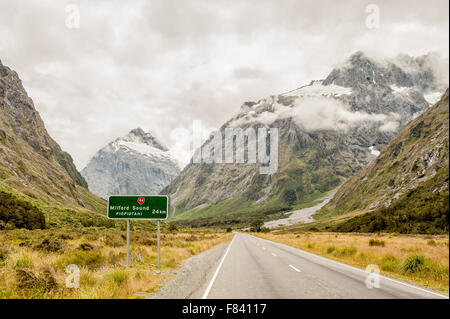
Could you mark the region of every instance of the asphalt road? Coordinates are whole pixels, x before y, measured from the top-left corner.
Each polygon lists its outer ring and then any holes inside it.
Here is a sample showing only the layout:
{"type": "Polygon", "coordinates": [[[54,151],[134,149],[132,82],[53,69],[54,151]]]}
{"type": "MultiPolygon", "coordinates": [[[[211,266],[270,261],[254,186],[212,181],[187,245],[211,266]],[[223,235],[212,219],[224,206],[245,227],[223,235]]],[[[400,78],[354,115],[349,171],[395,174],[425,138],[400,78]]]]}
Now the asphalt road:
{"type": "MultiPolygon", "coordinates": [[[[306,298],[368,298],[372,299],[377,298],[448,298],[447,296],[404,282],[383,276],[379,276],[379,287],[367,288],[366,281],[369,273],[361,269],[347,265],[288,246],[241,233],[236,233],[214,270],[208,277],[208,286],[203,288],[202,298],[222,298],[226,299],[233,298],[293,298],[297,299],[306,298]]],[[[376,281],[370,280],[373,286],[376,281]]]]}

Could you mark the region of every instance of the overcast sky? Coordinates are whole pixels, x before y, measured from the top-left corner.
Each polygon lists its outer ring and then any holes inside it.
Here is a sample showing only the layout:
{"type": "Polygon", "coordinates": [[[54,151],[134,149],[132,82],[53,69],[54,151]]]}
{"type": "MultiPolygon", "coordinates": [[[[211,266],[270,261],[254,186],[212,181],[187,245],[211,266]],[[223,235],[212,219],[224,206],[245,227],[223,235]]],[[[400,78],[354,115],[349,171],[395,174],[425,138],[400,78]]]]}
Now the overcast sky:
{"type": "MultiPolygon", "coordinates": [[[[0,0],[0,61],[17,71],[52,137],[73,157],[78,168],[82,169],[94,153],[110,141],[138,126],[149,131],[171,148],[175,142],[170,137],[174,129],[181,127],[192,129],[192,120],[201,120],[205,127],[218,127],[236,113],[243,102],[285,92],[326,76],[332,68],[356,51],[362,50],[372,55],[393,56],[402,53],[420,55],[434,51],[448,58],[449,42],[448,0],[407,1],[315,0],[229,0],[219,1],[211,0],[109,1],[0,0]],[[373,7],[366,7],[372,3],[379,7],[379,26],[374,28],[373,7]],[[79,29],[76,24],[76,7],[80,12],[79,29]]],[[[177,156],[184,164],[190,156],[178,150],[177,156]]]]}

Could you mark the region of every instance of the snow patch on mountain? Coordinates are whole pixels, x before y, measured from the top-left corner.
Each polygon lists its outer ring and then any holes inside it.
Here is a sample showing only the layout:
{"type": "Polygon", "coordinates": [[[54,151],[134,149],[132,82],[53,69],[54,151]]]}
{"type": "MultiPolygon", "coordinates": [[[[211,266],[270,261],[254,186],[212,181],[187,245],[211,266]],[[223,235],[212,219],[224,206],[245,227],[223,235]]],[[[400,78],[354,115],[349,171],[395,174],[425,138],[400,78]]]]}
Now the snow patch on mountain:
{"type": "Polygon", "coordinates": [[[374,146],[370,146],[369,149],[370,154],[371,154],[375,156],[376,156],[380,155],[380,151],[377,150],[377,148],[376,150],[374,146]]]}
{"type": "Polygon", "coordinates": [[[433,105],[439,101],[443,95],[443,93],[441,92],[433,92],[425,94],[424,93],[424,97],[427,102],[431,105],[433,105]]]}
{"type": "Polygon", "coordinates": [[[90,191],[106,199],[110,195],[149,194],[157,194],[172,180],[179,174],[180,170],[179,164],[166,147],[149,133],[145,133],[142,129],[136,129],[124,136],[116,139],[100,150],[95,155],[81,172],[88,183],[90,191]]]}

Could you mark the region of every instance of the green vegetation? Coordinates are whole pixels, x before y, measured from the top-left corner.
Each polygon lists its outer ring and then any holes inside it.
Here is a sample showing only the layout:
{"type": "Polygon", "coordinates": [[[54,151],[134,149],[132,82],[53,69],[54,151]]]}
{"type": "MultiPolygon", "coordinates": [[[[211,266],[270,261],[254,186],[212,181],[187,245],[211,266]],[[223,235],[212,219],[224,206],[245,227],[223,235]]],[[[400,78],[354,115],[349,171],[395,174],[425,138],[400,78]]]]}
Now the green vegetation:
{"type": "Polygon", "coordinates": [[[19,199],[6,192],[0,191],[0,222],[2,221],[7,229],[19,228],[34,229],[41,229],[45,228],[45,218],[43,213],[39,209],[27,202],[19,199]]]}
{"type": "Polygon", "coordinates": [[[264,222],[261,220],[259,219],[255,219],[257,220],[253,220],[250,226],[251,226],[251,231],[256,232],[260,232],[261,230],[262,225],[263,227],[264,222]]]}
{"type": "Polygon", "coordinates": [[[395,232],[407,234],[415,233],[426,234],[444,234],[449,232],[449,195],[448,191],[432,192],[432,189],[436,183],[435,179],[442,178],[448,178],[448,170],[446,171],[441,171],[439,175],[431,179],[414,189],[405,194],[396,201],[390,206],[379,210],[352,218],[334,227],[333,231],[344,232],[395,232]]]}

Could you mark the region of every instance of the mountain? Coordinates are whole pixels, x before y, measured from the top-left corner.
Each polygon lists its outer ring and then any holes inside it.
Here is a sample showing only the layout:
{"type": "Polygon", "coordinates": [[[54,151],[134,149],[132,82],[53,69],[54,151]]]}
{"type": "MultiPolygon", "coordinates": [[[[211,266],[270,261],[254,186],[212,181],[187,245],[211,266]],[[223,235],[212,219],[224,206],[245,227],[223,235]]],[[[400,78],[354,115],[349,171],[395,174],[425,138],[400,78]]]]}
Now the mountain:
{"type": "Polygon", "coordinates": [[[116,139],[100,150],[95,154],[81,173],[88,183],[90,190],[95,194],[106,199],[109,195],[120,194],[157,194],[179,174],[180,170],[176,161],[170,154],[169,150],[152,136],[150,133],[145,133],[142,129],[138,128],[129,132],[126,136],[116,139]]]}
{"type": "Polygon", "coordinates": [[[448,214],[449,208],[449,95],[448,89],[441,100],[421,115],[406,125],[399,134],[368,167],[359,172],[342,185],[332,200],[318,213],[318,217],[327,217],[355,211],[370,211],[370,213],[350,219],[337,227],[337,231],[358,231],[367,232],[386,231],[408,233],[425,233],[448,232],[449,226],[448,214]]]}
{"type": "MultiPolygon", "coordinates": [[[[337,67],[324,79],[282,94],[242,104],[240,111],[220,128],[222,143],[226,128],[278,128],[278,170],[272,174],[259,174],[260,163],[230,164],[203,161],[199,164],[192,160],[183,170],[162,192],[171,196],[171,204],[176,207],[172,212],[174,222],[201,219],[200,225],[211,225],[223,223],[239,223],[238,212],[247,213],[262,207],[275,207],[264,214],[264,218],[271,214],[293,206],[310,202],[337,186],[342,180],[351,176],[369,164],[397,134],[404,125],[427,109],[432,102],[425,99],[444,93],[447,83],[443,82],[437,65],[448,63],[431,54],[416,58],[401,56],[390,61],[379,61],[368,57],[361,52],[357,52],[341,65],[337,67]]],[[[212,135],[196,153],[208,152],[217,141],[212,135]]]]}
{"type": "Polygon", "coordinates": [[[0,190],[2,198],[2,203],[11,202],[10,206],[4,208],[7,213],[22,211],[11,207],[27,207],[31,203],[45,213],[48,226],[54,226],[58,224],[64,219],[69,220],[77,216],[92,224],[96,224],[97,217],[91,213],[103,211],[106,207],[104,201],[88,192],[86,182],[77,170],[70,155],[62,150],[60,146],[49,135],[42,120],[31,99],[27,94],[17,73],[0,62],[0,190]]]}

